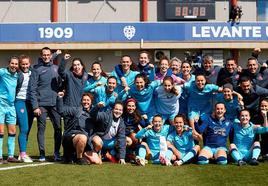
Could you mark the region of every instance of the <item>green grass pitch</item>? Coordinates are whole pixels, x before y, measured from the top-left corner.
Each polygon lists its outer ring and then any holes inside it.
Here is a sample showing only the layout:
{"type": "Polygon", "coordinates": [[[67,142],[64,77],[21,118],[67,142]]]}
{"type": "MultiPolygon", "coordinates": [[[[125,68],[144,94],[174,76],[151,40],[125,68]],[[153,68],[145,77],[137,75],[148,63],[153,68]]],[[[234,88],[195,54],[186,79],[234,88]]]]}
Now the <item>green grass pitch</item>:
{"type": "MultiPolygon", "coordinates": [[[[87,166],[71,165],[57,164],[8,170],[0,170],[1,185],[76,185],[145,185],[143,186],[152,185],[229,185],[268,185],[268,163],[262,163],[256,167],[248,165],[241,167],[231,164],[225,166],[221,166],[212,164],[203,166],[192,164],[179,167],[166,167],[158,165],[146,165],[145,167],[141,167],[131,164],[124,165],[105,163],[101,166],[91,165],[87,166]]],[[[38,158],[38,151],[36,135],[36,124],[35,122],[29,138],[28,153],[31,157],[38,158]]],[[[46,139],[47,159],[52,158],[53,152],[53,130],[49,121],[48,123],[46,133],[46,139]]],[[[0,165],[0,169],[4,167],[8,167],[25,164],[12,164],[8,164],[0,165]]],[[[6,137],[5,135],[4,148],[4,156],[7,152],[6,145],[6,137]]],[[[18,145],[16,145],[16,152],[18,152],[18,145]]]]}

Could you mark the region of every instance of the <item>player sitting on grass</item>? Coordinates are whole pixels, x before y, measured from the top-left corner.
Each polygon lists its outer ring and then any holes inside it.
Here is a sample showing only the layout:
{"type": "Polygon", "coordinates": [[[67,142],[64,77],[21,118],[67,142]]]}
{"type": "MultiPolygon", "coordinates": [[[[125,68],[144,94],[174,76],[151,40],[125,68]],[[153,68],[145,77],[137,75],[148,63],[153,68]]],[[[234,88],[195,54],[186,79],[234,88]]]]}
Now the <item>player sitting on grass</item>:
{"type": "Polygon", "coordinates": [[[261,134],[267,132],[268,132],[267,116],[267,112],[266,111],[262,111],[262,115],[264,120],[264,128],[259,125],[255,125],[250,122],[250,114],[248,110],[242,110],[240,113],[240,120],[235,120],[233,127],[234,129],[234,143],[230,144],[230,149],[232,158],[237,162],[238,166],[246,165],[246,162],[249,162],[250,165],[258,165],[259,163],[257,160],[260,154],[260,143],[257,141],[254,142],[255,134],[261,134]]]}
{"type": "Polygon", "coordinates": [[[187,162],[196,156],[200,150],[200,146],[194,144],[194,139],[198,141],[202,141],[202,137],[200,134],[194,135],[193,136],[192,129],[186,126],[185,125],[187,121],[184,115],[179,114],[175,117],[174,121],[174,125],[176,129],[176,131],[174,131],[170,134],[168,135],[167,139],[167,143],[169,148],[167,153],[168,159],[170,159],[174,160],[174,166],[179,166],[187,162]],[[173,158],[171,158],[172,156],[173,154],[173,158]]]}
{"type": "Polygon", "coordinates": [[[92,121],[94,122],[94,134],[92,138],[92,141],[96,152],[101,152],[99,151],[106,152],[104,157],[114,163],[126,164],[125,163],[126,147],[126,143],[125,126],[123,118],[121,117],[123,113],[123,103],[121,102],[115,102],[115,104],[112,110],[110,111],[103,112],[97,111],[93,111],[90,113],[92,121]]]}
{"type": "Polygon", "coordinates": [[[64,117],[69,117],[68,122],[64,125],[65,130],[63,136],[63,143],[62,141],[64,152],[64,163],[71,163],[73,160],[73,155],[76,151],[76,163],[80,165],[85,165],[91,163],[101,164],[101,160],[96,153],[91,153],[90,162],[86,161],[86,160],[83,156],[84,151],[93,151],[93,149],[90,136],[92,135],[93,127],[91,127],[91,123],[89,121],[89,113],[94,97],[89,93],[84,93],[82,97],[82,107],[72,107],[63,105],[63,92],[59,92],[57,100],[57,109],[60,114],[64,117]]]}
{"type": "Polygon", "coordinates": [[[198,132],[204,134],[205,138],[204,142],[204,146],[200,153],[198,157],[198,164],[202,164],[201,165],[209,163],[209,159],[215,159],[217,163],[218,164],[223,165],[227,164],[227,150],[226,145],[228,136],[230,131],[232,127],[232,123],[224,117],[225,113],[226,113],[226,109],[224,104],[219,102],[215,104],[214,111],[212,115],[211,116],[207,115],[204,115],[200,120],[201,125],[196,124],[196,128],[198,132]]]}
{"type": "MultiPolygon", "coordinates": [[[[155,115],[152,121],[152,125],[148,125],[147,127],[140,130],[136,135],[136,139],[141,139],[145,138],[146,142],[147,143],[150,150],[151,156],[150,158],[154,164],[159,164],[159,163],[167,165],[171,165],[170,160],[167,159],[166,156],[167,149],[166,138],[169,133],[170,129],[170,125],[163,125],[163,121],[161,116],[159,115],[155,115]]],[[[138,165],[145,166],[146,148],[146,146],[142,143],[139,148],[138,152],[138,156],[136,157],[136,161],[138,165]]]]}

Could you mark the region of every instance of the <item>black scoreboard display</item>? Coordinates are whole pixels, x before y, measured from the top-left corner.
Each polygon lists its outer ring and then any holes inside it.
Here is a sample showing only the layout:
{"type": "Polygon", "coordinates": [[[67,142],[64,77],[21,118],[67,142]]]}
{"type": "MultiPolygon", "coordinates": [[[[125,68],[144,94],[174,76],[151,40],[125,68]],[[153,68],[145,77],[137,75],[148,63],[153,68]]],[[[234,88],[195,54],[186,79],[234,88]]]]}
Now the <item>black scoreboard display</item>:
{"type": "Polygon", "coordinates": [[[165,15],[167,20],[200,20],[215,19],[215,0],[166,0],[165,3],[165,15]]]}

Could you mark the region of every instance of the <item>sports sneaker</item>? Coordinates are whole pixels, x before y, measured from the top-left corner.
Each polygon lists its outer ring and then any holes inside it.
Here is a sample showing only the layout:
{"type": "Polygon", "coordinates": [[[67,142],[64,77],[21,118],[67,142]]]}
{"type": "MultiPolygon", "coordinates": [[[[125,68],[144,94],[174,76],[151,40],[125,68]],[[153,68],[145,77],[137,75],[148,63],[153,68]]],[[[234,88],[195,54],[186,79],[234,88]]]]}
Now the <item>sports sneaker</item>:
{"type": "Polygon", "coordinates": [[[14,157],[8,157],[7,162],[14,163],[19,163],[20,161],[14,157]]]}
{"type": "Polygon", "coordinates": [[[118,162],[116,158],[107,151],[106,155],[105,153],[105,158],[108,160],[113,163],[117,163],[118,162]]]}
{"type": "Polygon", "coordinates": [[[172,165],[170,161],[170,160],[163,156],[161,156],[160,155],[159,160],[162,165],[169,166],[171,166],[172,165]]]}
{"type": "Polygon", "coordinates": [[[27,155],[26,155],[22,157],[19,156],[20,159],[17,160],[24,162],[22,163],[31,163],[34,161],[27,155]]]}
{"type": "Polygon", "coordinates": [[[54,153],[54,161],[57,162],[61,162],[62,160],[62,159],[59,153],[54,153]]]}
{"type": "Polygon", "coordinates": [[[87,161],[83,158],[78,158],[76,162],[76,164],[81,165],[88,165],[87,161]]]}
{"type": "Polygon", "coordinates": [[[0,158],[0,164],[6,164],[7,162],[2,158],[0,158]]]}
{"type": "Polygon", "coordinates": [[[137,165],[144,166],[145,166],[145,162],[146,163],[144,158],[138,156],[137,155],[135,160],[137,164],[137,165]]]}
{"type": "Polygon", "coordinates": [[[181,160],[176,160],[173,165],[176,166],[181,166],[183,163],[183,161],[181,160]]]}
{"type": "Polygon", "coordinates": [[[45,156],[42,155],[40,156],[38,161],[41,162],[45,162],[46,160],[45,156]]]}
{"type": "Polygon", "coordinates": [[[255,166],[259,165],[259,161],[258,163],[257,159],[254,158],[250,160],[249,164],[255,166]]]}
{"type": "Polygon", "coordinates": [[[239,160],[237,163],[238,166],[241,166],[246,165],[246,162],[242,160],[239,160]]]}

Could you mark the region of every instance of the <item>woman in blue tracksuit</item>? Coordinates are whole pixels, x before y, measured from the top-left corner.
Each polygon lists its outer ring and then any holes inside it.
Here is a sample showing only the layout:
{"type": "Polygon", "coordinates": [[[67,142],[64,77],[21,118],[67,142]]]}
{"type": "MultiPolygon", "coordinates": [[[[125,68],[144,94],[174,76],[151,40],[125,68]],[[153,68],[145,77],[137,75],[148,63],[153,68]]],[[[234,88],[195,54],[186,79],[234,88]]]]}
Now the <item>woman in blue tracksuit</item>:
{"type": "Polygon", "coordinates": [[[11,57],[7,68],[1,68],[0,71],[0,93],[1,91],[0,98],[0,164],[4,163],[2,152],[3,141],[5,124],[7,125],[8,133],[8,138],[7,142],[8,146],[8,157],[7,161],[10,162],[17,162],[17,160],[14,156],[15,145],[16,127],[16,113],[14,105],[17,82],[18,74],[17,76],[18,62],[18,58],[16,57],[11,57]]]}
{"type": "MultiPolygon", "coordinates": [[[[195,81],[195,75],[192,74],[192,67],[191,62],[187,61],[183,61],[181,67],[181,72],[179,76],[183,79],[184,79],[186,83],[190,83],[194,81],[195,81]]],[[[182,91],[181,95],[179,99],[179,105],[180,103],[179,112],[181,114],[185,114],[187,117],[188,113],[188,100],[187,91],[182,91]]]]}
{"type": "Polygon", "coordinates": [[[102,69],[102,67],[100,63],[98,62],[94,62],[91,66],[91,72],[93,76],[89,76],[84,89],[85,92],[93,92],[95,88],[99,87],[97,86],[102,86],[106,85],[108,76],[102,69]]]}
{"type": "MultiPolygon", "coordinates": [[[[152,121],[152,125],[149,125],[138,132],[135,137],[138,139],[145,139],[147,144],[150,151],[152,163],[156,164],[171,165],[170,160],[166,160],[167,154],[167,146],[166,139],[172,128],[170,125],[163,125],[163,121],[160,115],[155,115],[152,121]]],[[[146,150],[146,146],[142,143],[138,151],[138,156],[136,156],[136,162],[138,165],[145,166],[145,158],[147,154],[146,150]]]]}
{"type": "Polygon", "coordinates": [[[30,77],[33,69],[31,67],[31,62],[30,57],[25,55],[21,55],[19,58],[19,66],[20,70],[18,74],[18,78],[16,90],[16,96],[15,105],[17,117],[17,122],[19,126],[20,132],[18,138],[20,151],[19,160],[20,160],[26,163],[30,163],[32,162],[31,158],[27,155],[26,151],[27,147],[28,135],[32,125],[34,116],[33,114],[33,110],[30,101],[30,96],[29,92],[30,86],[30,77]]]}
{"type": "Polygon", "coordinates": [[[200,134],[194,135],[193,136],[191,128],[187,127],[187,121],[185,116],[181,114],[179,114],[175,117],[174,121],[174,125],[176,130],[169,134],[167,138],[167,143],[169,148],[167,154],[167,158],[170,160],[174,160],[174,166],[179,166],[190,161],[192,159],[198,154],[200,150],[200,146],[194,144],[194,140],[200,141],[202,140],[202,136],[200,134]]]}
{"type": "Polygon", "coordinates": [[[259,141],[255,141],[255,135],[258,134],[268,133],[267,111],[262,111],[263,122],[264,120],[263,126],[258,125],[254,125],[250,120],[250,114],[248,110],[241,110],[239,117],[239,121],[238,119],[235,120],[233,125],[234,137],[233,143],[230,144],[230,150],[232,158],[233,158],[238,165],[238,166],[245,165],[247,161],[250,165],[257,165],[259,164],[258,159],[259,156],[261,151],[260,147],[260,143],[259,141]]]}
{"type": "Polygon", "coordinates": [[[163,84],[155,89],[154,93],[155,99],[156,100],[155,103],[156,108],[156,112],[161,115],[164,122],[168,119],[170,124],[172,124],[174,123],[174,119],[177,114],[179,111],[179,98],[181,94],[181,90],[180,86],[175,86],[173,78],[169,76],[165,76],[163,80],[163,84]]]}
{"type": "Polygon", "coordinates": [[[150,122],[151,120],[155,113],[156,113],[154,100],[153,95],[155,88],[161,85],[161,80],[152,81],[150,84],[149,81],[146,75],[141,74],[137,74],[135,78],[135,85],[131,86],[128,92],[126,92],[126,95],[131,97],[137,100],[137,107],[140,112],[143,116],[144,117],[149,119],[150,122]]]}

